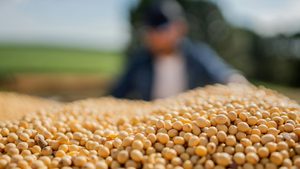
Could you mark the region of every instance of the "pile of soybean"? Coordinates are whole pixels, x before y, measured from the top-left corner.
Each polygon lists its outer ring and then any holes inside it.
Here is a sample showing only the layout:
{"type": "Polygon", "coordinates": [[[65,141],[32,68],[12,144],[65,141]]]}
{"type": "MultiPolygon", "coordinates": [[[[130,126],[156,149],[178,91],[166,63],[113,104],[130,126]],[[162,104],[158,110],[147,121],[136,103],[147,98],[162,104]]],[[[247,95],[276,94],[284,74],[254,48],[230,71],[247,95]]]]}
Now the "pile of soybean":
{"type": "Polygon", "coordinates": [[[217,169],[230,168],[261,169],[265,168],[270,169],[281,168],[279,169],[300,168],[300,106],[295,102],[282,95],[268,89],[233,84],[228,86],[218,85],[209,86],[191,91],[172,98],[164,99],[151,102],[120,100],[109,98],[91,99],[73,102],[54,109],[47,109],[34,113],[28,114],[19,120],[0,122],[0,168],[19,168],[23,169],[30,168],[62,168],[66,169],[73,168],[96,169],[118,168],[171,169],[217,169]]]}
{"type": "Polygon", "coordinates": [[[27,95],[10,92],[0,92],[0,120],[10,120],[19,119],[23,116],[28,113],[34,112],[41,109],[46,109],[54,107],[58,107],[62,104],[61,103],[51,100],[41,98],[33,96],[29,96],[27,95]]]}

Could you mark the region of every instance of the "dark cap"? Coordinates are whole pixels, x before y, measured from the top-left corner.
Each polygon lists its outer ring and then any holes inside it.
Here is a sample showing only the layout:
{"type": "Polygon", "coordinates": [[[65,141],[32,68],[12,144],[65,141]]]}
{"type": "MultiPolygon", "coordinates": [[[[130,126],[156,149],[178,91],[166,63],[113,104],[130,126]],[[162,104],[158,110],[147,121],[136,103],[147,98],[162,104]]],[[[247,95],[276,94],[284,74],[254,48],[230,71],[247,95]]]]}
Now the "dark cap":
{"type": "Polygon", "coordinates": [[[181,7],[177,1],[175,0],[155,0],[157,1],[152,1],[152,2],[149,6],[145,11],[144,17],[144,21],[145,25],[154,28],[158,28],[162,26],[166,25],[171,22],[174,21],[182,19],[184,19],[184,13],[181,7]]]}

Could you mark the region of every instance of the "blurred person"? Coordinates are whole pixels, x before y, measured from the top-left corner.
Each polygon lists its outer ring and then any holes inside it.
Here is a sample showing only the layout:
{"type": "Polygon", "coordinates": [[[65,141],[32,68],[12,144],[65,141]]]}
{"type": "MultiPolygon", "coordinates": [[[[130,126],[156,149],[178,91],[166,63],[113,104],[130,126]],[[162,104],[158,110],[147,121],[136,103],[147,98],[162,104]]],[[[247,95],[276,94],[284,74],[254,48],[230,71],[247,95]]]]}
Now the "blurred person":
{"type": "Polygon", "coordinates": [[[175,95],[186,90],[211,84],[218,83],[224,84],[231,83],[248,83],[246,79],[237,71],[233,69],[228,65],[207,45],[201,42],[197,43],[192,42],[185,36],[188,32],[188,26],[185,20],[184,13],[180,5],[174,0],[162,0],[152,2],[144,14],[144,19],[145,31],[143,35],[144,46],[132,53],[125,72],[117,83],[113,88],[111,95],[118,98],[124,98],[150,100],[159,98],[163,98],[175,95]]]}

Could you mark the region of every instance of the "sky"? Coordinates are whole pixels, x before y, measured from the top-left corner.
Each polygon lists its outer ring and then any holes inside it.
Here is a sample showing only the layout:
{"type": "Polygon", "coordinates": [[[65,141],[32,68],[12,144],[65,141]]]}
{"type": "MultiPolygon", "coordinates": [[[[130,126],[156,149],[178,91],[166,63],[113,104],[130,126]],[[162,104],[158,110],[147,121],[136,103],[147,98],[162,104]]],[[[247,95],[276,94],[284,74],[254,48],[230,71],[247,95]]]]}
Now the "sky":
{"type": "MultiPolygon", "coordinates": [[[[119,50],[124,48],[130,39],[130,26],[128,22],[129,16],[129,9],[133,7],[139,0],[44,0],[0,0],[0,43],[31,43],[60,45],[76,47],[119,50]]],[[[285,34],[290,35],[300,30],[300,1],[294,0],[232,0],[210,0],[219,6],[226,20],[235,26],[245,28],[253,31],[262,36],[274,36],[278,34],[285,34]]]]}
{"type": "Polygon", "coordinates": [[[295,33],[300,32],[300,1],[296,0],[218,0],[213,0],[213,2],[217,4],[224,16],[227,21],[236,26],[248,29],[253,31],[262,36],[268,37],[275,36],[279,34],[292,35],[295,33]]]}
{"type": "Polygon", "coordinates": [[[58,0],[0,0],[0,42],[34,43],[64,45],[94,48],[105,48],[118,49],[123,47],[128,42],[130,35],[130,28],[128,22],[128,11],[131,6],[135,4],[135,0],[58,0]]]}

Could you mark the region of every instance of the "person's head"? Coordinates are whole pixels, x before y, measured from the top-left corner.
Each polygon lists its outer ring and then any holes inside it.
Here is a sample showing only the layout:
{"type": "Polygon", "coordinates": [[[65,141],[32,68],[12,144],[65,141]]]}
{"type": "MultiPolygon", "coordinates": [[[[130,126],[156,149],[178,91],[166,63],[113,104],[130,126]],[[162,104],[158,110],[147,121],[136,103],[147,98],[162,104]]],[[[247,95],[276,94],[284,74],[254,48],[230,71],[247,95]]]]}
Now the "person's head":
{"type": "Polygon", "coordinates": [[[153,2],[148,8],[145,12],[145,16],[144,20],[145,28],[144,38],[146,46],[156,55],[160,55],[169,54],[176,51],[178,45],[186,33],[187,27],[185,20],[183,11],[180,5],[174,0],[159,0],[153,2]]]}

